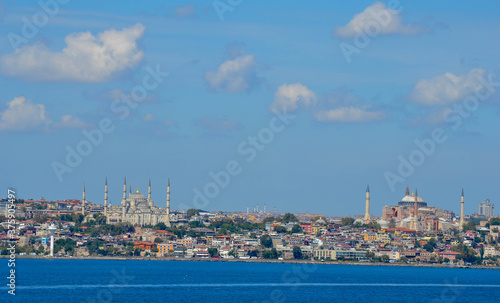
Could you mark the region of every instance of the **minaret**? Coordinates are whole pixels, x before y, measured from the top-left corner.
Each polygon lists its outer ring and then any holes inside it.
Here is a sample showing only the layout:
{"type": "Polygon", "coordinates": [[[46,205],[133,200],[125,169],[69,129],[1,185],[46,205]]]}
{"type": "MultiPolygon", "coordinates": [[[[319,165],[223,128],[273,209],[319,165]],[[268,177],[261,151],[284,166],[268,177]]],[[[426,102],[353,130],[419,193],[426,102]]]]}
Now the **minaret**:
{"type": "Polygon", "coordinates": [[[266,211],[266,205],[264,205],[264,211],[263,209],[265,215],[266,211]]]}
{"type": "Polygon", "coordinates": [[[168,177],[167,190],[166,207],[166,220],[165,225],[166,223],[167,227],[170,227],[170,181],[168,177]]]}
{"type": "Polygon", "coordinates": [[[131,183],[129,186],[129,198],[132,193],[131,190],[131,183]]]}
{"type": "Polygon", "coordinates": [[[464,188],[462,188],[461,203],[461,214],[459,230],[461,231],[463,230],[464,220],[464,188]]]}
{"type": "Polygon", "coordinates": [[[151,196],[151,179],[149,178],[148,194],[148,203],[150,207],[153,207],[153,204],[151,196]]]}
{"type": "Polygon", "coordinates": [[[122,206],[126,206],[126,175],[124,178],[123,193],[122,202],[122,206]]]}
{"type": "Polygon", "coordinates": [[[365,222],[368,221],[370,221],[371,217],[370,219],[370,191],[369,186],[368,184],[366,191],[366,201],[365,210],[365,214],[364,218],[365,222]]]}
{"type": "Polygon", "coordinates": [[[406,196],[409,196],[410,194],[409,186],[407,185],[405,193],[406,196]]]}
{"type": "Polygon", "coordinates": [[[83,183],[83,187],[82,200],[82,215],[85,216],[85,201],[86,197],[85,192],[85,183],[83,183]]]}
{"type": "Polygon", "coordinates": [[[107,175],[105,181],[104,199],[104,215],[107,217],[108,198],[108,190],[107,179],[107,175]]]}
{"type": "Polygon", "coordinates": [[[414,213],[414,227],[416,231],[418,228],[418,195],[418,188],[416,188],[415,193],[414,213]]]}

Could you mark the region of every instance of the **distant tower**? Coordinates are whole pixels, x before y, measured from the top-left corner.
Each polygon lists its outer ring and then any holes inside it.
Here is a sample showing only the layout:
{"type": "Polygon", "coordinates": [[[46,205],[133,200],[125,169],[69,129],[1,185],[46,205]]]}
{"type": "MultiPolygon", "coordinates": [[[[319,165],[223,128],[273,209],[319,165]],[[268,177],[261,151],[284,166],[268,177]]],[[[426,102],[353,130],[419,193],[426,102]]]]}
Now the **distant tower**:
{"type": "Polygon", "coordinates": [[[365,213],[364,220],[366,221],[370,221],[370,191],[369,186],[368,184],[366,191],[366,200],[365,213]]]}
{"type": "Polygon", "coordinates": [[[459,230],[463,231],[464,219],[464,188],[462,188],[461,203],[461,214],[459,230]]]}
{"type": "Polygon", "coordinates": [[[247,216],[249,213],[249,207],[247,205],[247,216]]]}
{"type": "Polygon", "coordinates": [[[259,212],[258,209],[258,203],[256,206],[256,212],[258,213],[259,212]]]}
{"type": "Polygon", "coordinates": [[[170,181],[168,177],[167,190],[166,207],[166,218],[165,223],[167,227],[168,227],[172,226],[170,224],[170,181]]]}
{"type": "Polygon", "coordinates": [[[104,215],[107,216],[108,199],[108,190],[107,179],[107,175],[105,181],[104,199],[104,215]]]}
{"type": "Polygon", "coordinates": [[[85,183],[83,183],[83,187],[82,200],[82,215],[85,216],[85,201],[86,197],[85,192],[85,183]]]}
{"type": "Polygon", "coordinates": [[[126,205],[126,175],[124,178],[123,192],[122,203],[121,202],[122,206],[124,206],[126,205]]]}
{"type": "Polygon", "coordinates": [[[57,230],[56,226],[53,224],[51,224],[48,229],[49,230],[51,234],[50,243],[50,257],[53,257],[54,245],[54,234],[55,230],[57,230]]]}
{"type": "Polygon", "coordinates": [[[266,211],[266,205],[264,205],[264,211],[263,209],[265,215],[266,211]]]}
{"type": "Polygon", "coordinates": [[[406,196],[409,196],[410,194],[409,186],[407,185],[405,193],[406,196]]]}
{"type": "Polygon", "coordinates": [[[416,188],[415,193],[414,213],[414,229],[417,230],[418,228],[418,188],[416,188]]]}
{"type": "Polygon", "coordinates": [[[153,202],[151,196],[151,179],[149,178],[148,194],[148,203],[150,207],[153,207],[153,202]]]}

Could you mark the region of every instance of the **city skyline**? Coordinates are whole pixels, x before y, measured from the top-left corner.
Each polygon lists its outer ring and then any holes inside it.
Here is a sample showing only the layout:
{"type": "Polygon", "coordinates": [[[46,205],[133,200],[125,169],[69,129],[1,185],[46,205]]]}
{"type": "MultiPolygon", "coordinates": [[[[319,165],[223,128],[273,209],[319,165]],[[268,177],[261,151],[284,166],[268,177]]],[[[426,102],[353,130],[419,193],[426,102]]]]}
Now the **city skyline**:
{"type": "Polygon", "coordinates": [[[124,173],[135,190],[146,191],[149,176],[153,183],[152,200],[163,201],[169,176],[172,181],[172,209],[193,205],[200,193],[207,196],[206,210],[243,211],[256,204],[296,213],[307,212],[345,216],[364,215],[366,184],[370,184],[372,214],[400,200],[408,184],[433,205],[459,213],[461,187],[466,188],[465,213],[472,214],[486,197],[494,203],[500,200],[496,185],[500,139],[498,132],[500,69],[497,51],[500,41],[495,30],[500,23],[496,15],[500,3],[455,1],[452,5],[397,1],[320,1],[313,3],[269,3],[210,1],[132,3],[121,6],[96,1],[34,4],[1,1],[0,12],[0,134],[8,146],[1,151],[4,161],[0,183],[16,189],[19,198],[78,199],[85,181],[88,200],[102,205],[104,176],[108,176],[110,202],[119,205],[124,173]]]}

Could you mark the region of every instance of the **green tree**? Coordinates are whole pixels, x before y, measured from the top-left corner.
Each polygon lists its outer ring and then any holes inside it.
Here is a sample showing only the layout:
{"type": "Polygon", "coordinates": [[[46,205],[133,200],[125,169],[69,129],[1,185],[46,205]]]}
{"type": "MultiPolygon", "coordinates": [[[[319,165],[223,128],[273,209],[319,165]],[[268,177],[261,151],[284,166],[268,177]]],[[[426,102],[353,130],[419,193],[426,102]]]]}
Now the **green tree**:
{"type": "Polygon", "coordinates": [[[476,230],[476,226],[473,221],[468,221],[468,222],[463,224],[463,231],[474,231],[476,230]]]}
{"type": "Polygon", "coordinates": [[[287,229],[285,227],[281,226],[276,226],[275,228],[274,226],[274,231],[276,231],[278,233],[286,233],[287,231],[287,229]]]}
{"type": "Polygon", "coordinates": [[[344,226],[352,226],[355,220],[353,219],[355,218],[347,217],[343,217],[341,220],[341,224],[344,226]]]}
{"type": "Polygon", "coordinates": [[[299,260],[303,258],[303,254],[301,248],[299,246],[295,246],[294,248],[293,246],[293,253],[294,259],[295,259],[299,260]]]}
{"type": "Polygon", "coordinates": [[[271,248],[273,249],[263,251],[263,253],[262,254],[264,259],[276,259],[278,258],[278,254],[276,249],[275,248],[271,248]]]}
{"type": "Polygon", "coordinates": [[[400,258],[400,262],[405,263],[408,261],[407,257],[405,256],[401,256],[400,258]]]}
{"type": "Polygon", "coordinates": [[[211,258],[212,257],[217,256],[218,254],[218,249],[216,248],[208,248],[208,252],[211,258]]]}
{"type": "Polygon", "coordinates": [[[157,237],[154,239],[154,243],[163,243],[163,240],[161,238],[157,237]]]}
{"type": "Polygon", "coordinates": [[[197,209],[191,208],[192,209],[188,209],[186,213],[187,217],[189,218],[196,215],[199,215],[199,211],[197,209]]]}
{"type": "Polygon", "coordinates": [[[277,219],[276,218],[271,216],[272,217],[267,217],[263,219],[262,223],[265,223],[263,224],[273,222],[277,219]]]}
{"type": "Polygon", "coordinates": [[[299,222],[298,218],[293,214],[291,213],[285,213],[283,216],[282,222],[284,223],[295,222],[299,222]]]}
{"type": "Polygon", "coordinates": [[[258,250],[249,250],[247,253],[248,256],[253,257],[258,257],[258,250]]]}
{"type": "Polygon", "coordinates": [[[298,224],[296,224],[292,227],[291,231],[292,235],[294,233],[302,233],[302,229],[300,225],[298,224]]]}
{"type": "Polygon", "coordinates": [[[381,257],[381,261],[385,263],[388,263],[390,259],[391,258],[387,255],[382,255],[381,257]]]}
{"type": "Polygon", "coordinates": [[[396,222],[394,218],[391,218],[388,224],[389,228],[395,228],[396,226],[396,222]]]}
{"type": "Polygon", "coordinates": [[[274,247],[273,246],[272,238],[268,235],[262,235],[260,239],[260,243],[263,247],[268,248],[274,247]]]}
{"type": "Polygon", "coordinates": [[[167,227],[165,223],[161,222],[157,223],[154,227],[154,229],[159,230],[167,230],[167,227]]]}

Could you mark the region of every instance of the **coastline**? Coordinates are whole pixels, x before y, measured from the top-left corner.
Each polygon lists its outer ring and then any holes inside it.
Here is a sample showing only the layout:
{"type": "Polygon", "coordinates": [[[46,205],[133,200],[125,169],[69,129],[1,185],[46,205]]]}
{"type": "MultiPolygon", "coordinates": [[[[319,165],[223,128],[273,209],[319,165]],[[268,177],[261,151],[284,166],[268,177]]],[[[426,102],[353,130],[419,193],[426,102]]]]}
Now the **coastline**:
{"type": "MultiPolygon", "coordinates": [[[[16,259],[29,259],[52,260],[102,260],[125,261],[173,261],[216,262],[228,262],[251,263],[259,263],[304,264],[327,265],[340,265],[363,266],[378,266],[401,267],[413,267],[436,268],[449,268],[472,269],[500,269],[500,266],[469,265],[471,266],[463,265],[428,264],[412,264],[372,262],[353,262],[325,261],[325,262],[305,260],[285,260],[251,259],[222,259],[200,258],[187,258],[165,257],[158,258],[140,257],[52,257],[52,258],[44,256],[20,256],[16,255],[16,259]]],[[[9,259],[9,256],[5,255],[0,255],[0,259],[9,259]]]]}

